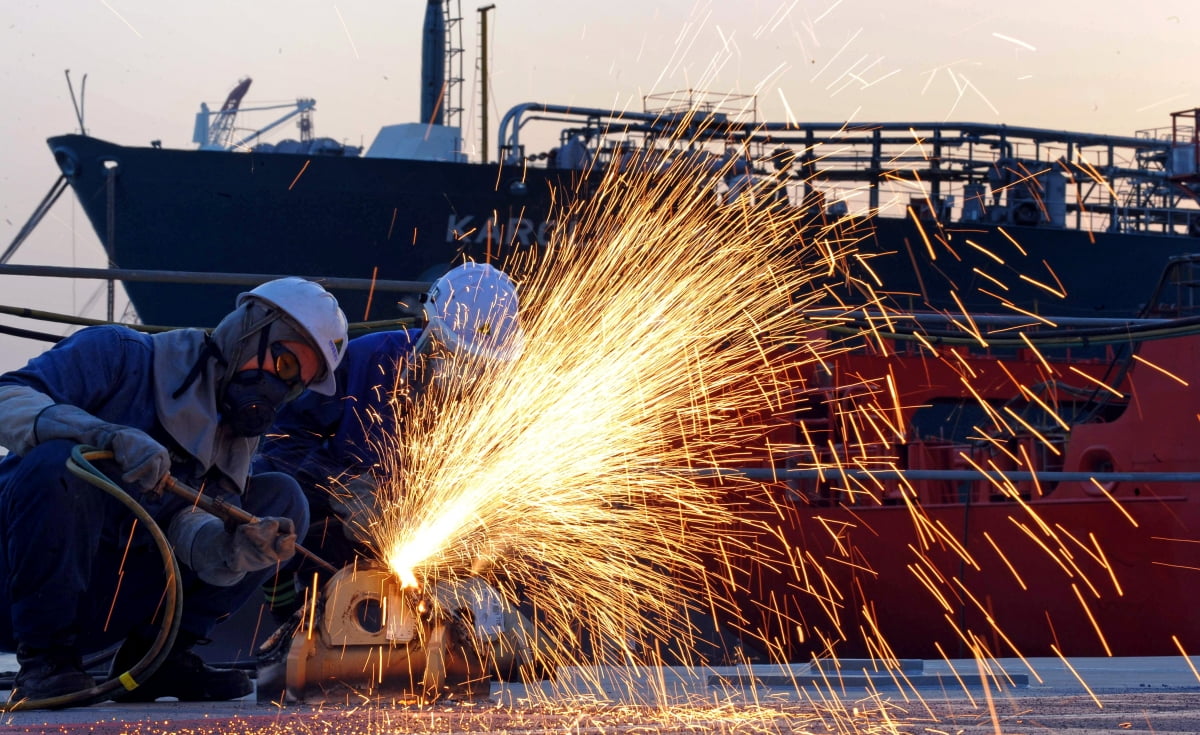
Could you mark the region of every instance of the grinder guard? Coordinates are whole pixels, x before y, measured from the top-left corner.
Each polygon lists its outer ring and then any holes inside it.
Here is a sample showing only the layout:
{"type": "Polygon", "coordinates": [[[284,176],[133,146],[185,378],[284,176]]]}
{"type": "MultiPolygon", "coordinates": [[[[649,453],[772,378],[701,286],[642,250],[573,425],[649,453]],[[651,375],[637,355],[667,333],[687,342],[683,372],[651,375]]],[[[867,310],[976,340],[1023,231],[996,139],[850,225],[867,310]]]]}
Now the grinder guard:
{"type": "Polygon", "coordinates": [[[320,590],[314,611],[308,604],[264,643],[258,655],[257,700],[274,703],[361,703],[364,696],[426,703],[443,698],[472,699],[490,696],[492,676],[510,674],[532,659],[528,646],[534,639],[530,623],[482,578],[474,577],[439,582],[421,593],[400,589],[398,580],[390,571],[376,567],[345,567],[334,575],[320,590]]]}

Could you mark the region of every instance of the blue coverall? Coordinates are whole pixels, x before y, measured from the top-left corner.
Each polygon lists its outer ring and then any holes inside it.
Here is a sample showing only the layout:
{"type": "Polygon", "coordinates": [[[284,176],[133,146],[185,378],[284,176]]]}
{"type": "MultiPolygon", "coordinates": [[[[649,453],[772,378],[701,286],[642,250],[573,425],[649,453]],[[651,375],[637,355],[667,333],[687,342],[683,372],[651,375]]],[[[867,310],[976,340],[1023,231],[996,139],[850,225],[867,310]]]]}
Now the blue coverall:
{"type": "MultiPolygon", "coordinates": [[[[74,444],[66,439],[43,442],[23,456],[10,455],[0,462],[0,607],[11,614],[0,614],[0,646],[13,650],[18,642],[35,647],[75,643],[83,653],[104,649],[147,625],[161,610],[166,579],[163,562],[148,531],[112,496],[68,472],[65,463],[74,444]]],[[[307,505],[296,480],[279,473],[249,476],[241,493],[235,483],[215,470],[206,473],[200,462],[184,453],[156,419],[154,382],[179,385],[192,366],[180,365],[178,375],[154,375],[151,337],[120,326],[85,328],[29,362],[24,368],[0,376],[0,383],[26,384],[59,402],[78,406],[104,421],[138,428],[171,450],[173,477],[260,517],[290,517],[302,539],[310,522],[307,505]]],[[[200,580],[190,568],[180,565],[184,591],[180,631],[198,639],[208,637],[217,622],[236,611],[275,570],[252,572],[230,587],[218,587],[200,580]]],[[[135,487],[123,486],[165,530],[176,513],[190,507],[190,502],[169,494],[157,499],[143,498],[135,487]]],[[[116,465],[101,461],[96,465],[121,486],[116,465]]]]}
{"type": "Polygon", "coordinates": [[[391,403],[398,371],[422,333],[420,329],[371,333],[349,340],[345,357],[335,372],[338,387],[335,395],[328,397],[309,390],[282,408],[272,430],[264,439],[254,463],[254,470],[285,472],[296,477],[308,496],[315,517],[329,514],[327,495],[319,486],[327,486],[331,478],[360,476],[379,464],[379,442],[395,435],[397,428],[396,408],[391,403]]]}
{"type": "MultiPolygon", "coordinates": [[[[392,403],[398,375],[423,330],[413,329],[371,333],[349,340],[345,357],[336,370],[337,391],[330,397],[309,390],[282,408],[272,430],[264,438],[253,464],[254,472],[284,472],[296,478],[307,498],[312,516],[312,535],[303,543],[336,565],[351,563],[360,551],[346,538],[330,504],[329,488],[332,483],[368,473],[380,463],[379,443],[395,436],[398,420],[396,406],[392,403]]],[[[291,571],[309,571],[298,557],[287,566],[291,571]]]]}

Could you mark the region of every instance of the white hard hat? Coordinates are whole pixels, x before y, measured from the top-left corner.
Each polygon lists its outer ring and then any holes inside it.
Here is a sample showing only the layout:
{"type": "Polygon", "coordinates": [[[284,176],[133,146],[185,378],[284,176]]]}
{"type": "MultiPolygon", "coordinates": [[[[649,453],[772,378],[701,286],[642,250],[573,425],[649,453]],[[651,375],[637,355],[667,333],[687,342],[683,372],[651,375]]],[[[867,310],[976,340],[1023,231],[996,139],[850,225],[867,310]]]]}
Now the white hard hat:
{"type": "Polygon", "coordinates": [[[317,283],[298,277],[287,277],[266,282],[238,296],[237,305],[241,306],[247,299],[254,298],[278,309],[286,315],[291,322],[308,336],[320,355],[324,370],[309,386],[311,390],[326,395],[333,395],[337,389],[334,371],[344,356],[348,339],[348,328],[347,319],[338,304],[335,297],[317,283]]]}
{"type": "Polygon", "coordinates": [[[515,360],[523,351],[524,343],[518,317],[518,300],[514,284],[506,274],[490,265],[468,262],[454,268],[436,280],[423,298],[428,328],[455,354],[501,361],[515,360]]]}

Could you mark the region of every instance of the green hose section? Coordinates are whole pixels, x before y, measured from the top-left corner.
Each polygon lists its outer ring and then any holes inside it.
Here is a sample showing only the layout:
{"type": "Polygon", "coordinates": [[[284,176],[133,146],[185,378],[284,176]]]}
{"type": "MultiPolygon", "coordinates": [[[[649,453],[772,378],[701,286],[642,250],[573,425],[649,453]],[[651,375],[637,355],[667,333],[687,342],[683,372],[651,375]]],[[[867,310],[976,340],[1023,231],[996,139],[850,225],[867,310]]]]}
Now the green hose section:
{"type": "Polygon", "coordinates": [[[133,690],[155,672],[170,652],[178,632],[183,591],[180,571],[172,549],[164,533],[144,507],[93,465],[90,460],[112,459],[112,452],[84,445],[76,445],[66,463],[68,471],[110,494],[131,510],[150,532],[162,557],[168,576],[163,623],[149,651],[129,670],[89,689],[55,697],[36,700],[20,700],[0,704],[0,711],[6,712],[35,709],[54,709],[86,705],[109,699],[112,693],[118,689],[133,690]]]}

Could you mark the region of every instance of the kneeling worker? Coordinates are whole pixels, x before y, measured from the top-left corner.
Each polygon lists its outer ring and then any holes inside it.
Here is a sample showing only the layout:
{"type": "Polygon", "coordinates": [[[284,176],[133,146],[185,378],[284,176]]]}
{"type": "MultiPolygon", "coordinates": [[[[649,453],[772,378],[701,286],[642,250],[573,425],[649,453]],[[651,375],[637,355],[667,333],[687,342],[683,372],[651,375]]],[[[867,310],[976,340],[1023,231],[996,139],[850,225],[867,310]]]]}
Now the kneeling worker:
{"type": "Polygon", "coordinates": [[[243,671],[212,668],[191,650],[222,619],[235,612],[294,551],[296,539],[307,531],[309,516],[304,496],[294,478],[278,473],[250,474],[250,460],[281,406],[307,389],[329,394],[347,342],[347,322],[334,297],[315,282],[288,277],[263,284],[238,297],[235,309],[211,332],[183,328],[149,336],[118,325],[82,329],[19,369],[0,376],[0,443],[11,451],[0,464],[0,611],[0,648],[15,650],[20,665],[13,697],[34,700],[52,699],[91,688],[96,682],[82,667],[82,656],[123,642],[113,665],[118,674],[137,662],[152,644],[168,579],[150,534],[118,500],[68,472],[66,461],[77,444],[112,450],[113,462],[97,462],[144,507],[169,537],[182,572],[183,602],[176,644],[155,673],[134,689],[113,698],[123,701],[148,701],[164,696],[190,701],[228,700],[248,695],[254,687],[243,671]],[[259,522],[232,527],[175,495],[151,493],[163,485],[168,475],[256,515],[259,522]]]}

